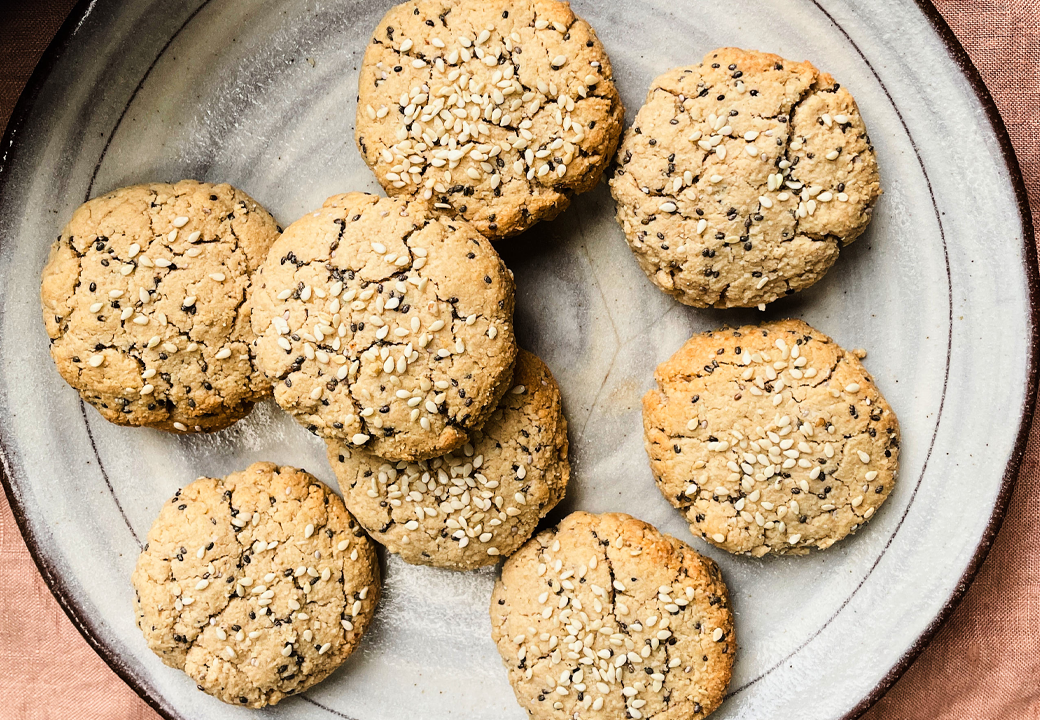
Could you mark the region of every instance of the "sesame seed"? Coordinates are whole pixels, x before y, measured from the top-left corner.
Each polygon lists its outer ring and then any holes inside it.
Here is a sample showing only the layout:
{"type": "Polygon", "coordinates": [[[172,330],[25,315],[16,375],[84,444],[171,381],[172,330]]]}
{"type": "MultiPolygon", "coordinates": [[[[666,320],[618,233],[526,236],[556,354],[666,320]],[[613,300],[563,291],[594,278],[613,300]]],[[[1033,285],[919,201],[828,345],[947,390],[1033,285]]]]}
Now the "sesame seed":
{"type": "Polygon", "coordinates": [[[186,216],[178,216],[173,220],[172,225],[176,228],[181,228],[189,222],[189,218],[186,216]]]}

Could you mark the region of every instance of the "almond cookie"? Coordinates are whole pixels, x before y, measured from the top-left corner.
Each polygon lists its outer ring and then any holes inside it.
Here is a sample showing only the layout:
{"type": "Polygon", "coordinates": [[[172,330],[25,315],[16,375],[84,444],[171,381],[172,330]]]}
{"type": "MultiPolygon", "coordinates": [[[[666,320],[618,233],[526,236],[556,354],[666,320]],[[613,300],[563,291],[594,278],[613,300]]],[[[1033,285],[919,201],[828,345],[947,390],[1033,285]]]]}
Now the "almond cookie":
{"type": "Polygon", "coordinates": [[[490,607],[492,631],[518,701],[535,720],[567,720],[571,718],[660,718],[664,720],[699,720],[717,709],[729,683],[736,646],[726,587],[716,564],[681,542],[626,514],[570,514],[555,528],[539,533],[504,564],[500,578],[495,584],[490,607]]]}
{"type": "Polygon", "coordinates": [[[572,12],[568,3],[555,0],[415,0],[393,7],[381,21],[366,52],[360,74],[356,140],[362,154],[388,195],[418,195],[472,222],[487,237],[496,240],[520,233],[539,221],[551,219],[567,208],[573,196],[594,188],[614,154],[622,130],[624,112],[606,52],[590,26],[572,12]]]}
{"type": "Polygon", "coordinates": [[[807,62],[794,62],[769,54],[726,47],[707,54],[700,65],[677,68],[657,77],[618,153],[618,169],[610,184],[617,206],[617,217],[644,272],[657,286],[684,304],[700,307],[747,307],[765,304],[808,287],[822,278],[838,257],[839,250],[864,232],[881,191],[875,154],[854,99],[845,88],[807,62]]]}
{"type": "Polygon", "coordinates": [[[470,442],[451,454],[416,463],[390,463],[365,450],[334,441],[328,442],[328,456],[349,509],[372,537],[408,562],[464,570],[492,564],[514,552],[531,535],[541,518],[563,498],[569,476],[567,424],[563,415],[559,389],[547,366],[536,356],[520,350],[511,387],[480,431],[472,432],[470,442]]]}
{"type": "Polygon", "coordinates": [[[471,224],[442,217],[425,203],[353,193],[329,198],[319,211],[308,214],[288,227],[255,277],[252,316],[258,364],[275,384],[275,400],[309,430],[327,439],[360,446],[390,460],[415,460],[444,454],[465,443],[469,432],[480,427],[507,388],[516,352],[513,325],[514,279],[491,245],[471,224]]]}
{"type": "Polygon", "coordinates": [[[805,554],[812,548],[825,549],[857,529],[873,516],[894,488],[900,439],[898,420],[858,358],[800,320],[789,320],[695,335],[654,373],[659,389],[648,392],[643,399],[645,444],[660,492],[690,521],[691,532],[730,552],[761,556],[768,553],[805,554]]]}
{"type": "Polygon", "coordinates": [[[123,188],[88,201],[78,209],[53,246],[42,274],[41,298],[51,354],[62,377],[111,423],[185,432],[221,430],[249,413],[254,403],[270,393],[270,384],[254,365],[250,352],[251,333],[245,304],[252,274],[280,233],[272,216],[244,192],[225,184],[213,185],[186,180],[173,184],[150,184],[123,188]]]}
{"type": "Polygon", "coordinates": [[[133,573],[136,619],[149,647],[170,667],[184,670],[202,690],[225,702],[256,708],[273,705],[289,695],[298,694],[327,677],[353,652],[371,621],[380,593],[379,569],[373,545],[333,491],[306,472],[269,463],[257,463],[224,479],[201,478],[179,491],[161,510],[133,573]]]}

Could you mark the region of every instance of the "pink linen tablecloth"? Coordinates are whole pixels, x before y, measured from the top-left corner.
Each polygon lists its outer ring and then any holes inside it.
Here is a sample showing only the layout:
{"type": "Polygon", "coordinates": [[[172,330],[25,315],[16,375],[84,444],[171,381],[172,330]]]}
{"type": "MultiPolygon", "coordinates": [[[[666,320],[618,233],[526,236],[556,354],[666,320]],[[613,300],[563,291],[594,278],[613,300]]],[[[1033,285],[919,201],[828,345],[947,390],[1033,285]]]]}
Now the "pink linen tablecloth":
{"type": "MultiPolygon", "coordinates": [[[[1034,425],[1005,523],[988,558],[961,605],[898,683],[864,717],[870,720],[1040,720],[1040,425],[1034,425]]],[[[157,720],[158,715],[125,685],[87,645],[56,603],[33,564],[5,498],[0,493],[0,720],[157,720]]],[[[1024,173],[1035,219],[1040,204],[1040,0],[938,0],[938,8],[970,54],[994,96],[1009,129],[1024,173]]],[[[0,0],[0,127],[4,126],[30,71],[74,3],[70,0],[0,0]]]]}

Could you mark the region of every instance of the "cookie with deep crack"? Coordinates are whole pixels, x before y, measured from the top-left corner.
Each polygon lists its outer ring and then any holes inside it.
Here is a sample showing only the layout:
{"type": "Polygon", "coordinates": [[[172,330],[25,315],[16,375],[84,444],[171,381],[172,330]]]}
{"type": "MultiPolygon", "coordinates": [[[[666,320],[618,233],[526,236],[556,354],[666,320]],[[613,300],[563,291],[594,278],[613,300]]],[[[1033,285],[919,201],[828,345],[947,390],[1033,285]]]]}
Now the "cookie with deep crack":
{"type": "Polygon", "coordinates": [[[492,632],[518,700],[534,720],[572,718],[666,718],[670,720],[700,720],[720,706],[729,682],[736,648],[732,613],[729,608],[727,590],[717,565],[679,540],[663,534],[650,525],[624,514],[594,515],[576,511],[554,528],[539,533],[506,562],[495,585],[490,606],[492,632]]]}
{"type": "Polygon", "coordinates": [[[353,652],[371,621],[380,595],[380,574],[373,545],[333,491],[304,471],[258,462],[223,479],[201,478],[179,491],[160,511],[133,573],[136,619],[148,645],[167,665],[185,671],[202,690],[228,703],[260,708],[306,690],[329,675],[353,652]]]}
{"type": "Polygon", "coordinates": [[[594,188],[613,156],[622,131],[624,111],[605,50],[591,27],[559,0],[413,0],[392,8],[378,25],[364,57],[360,75],[356,138],[361,153],[388,194],[421,196],[475,224],[492,241],[511,236],[563,212],[574,196],[594,188]]]}
{"type": "Polygon", "coordinates": [[[768,553],[807,554],[810,548],[826,549],[870,520],[892,490],[897,470],[900,439],[897,418],[857,356],[801,321],[791,320],[695,335],[654,373],[659,387],[643,398],[645,444],[660,492],[687,518],[692,533],[727,551],[761,556],[768,553]]]}
{"type": "Polygon", "coordinates": [[[465,443],[469,433],[481,426],[507,388],[516,352],[512,323],[514,295],[513,277],[489,242],[468,222],[446,218],[424,202],[353,193],[329,198],[318,212],[309,213],[287,228],[254,278],[252,317],[258,364],[275,384],[274,399],[308,429],[326,439],[362,446],[389,460],[415,460],[444,454],[465,443]]]}
{"type": "Polygon", "coordinates": [[[523,350],[518,353],[512,384],[481,429],[471,434],[469,443],[449,454],[416,463],[391,463],[366,450],[335,441],[328,441],[328,456],[348,508],[374,539],[408,562],[465,570],[491,564],[510,555],[529,538],[540,520],[563,498],[569,476],[567,424],[562,412],[560,391],[550,371],[539,358],[523,350]]]}
{"type": "Polygon", "coordinates": [[[832,78],[806,62],[794,62],[767,53],[725,48],[708,53],[700,65],[676,68],[656,78],[618,153],[618,166],[611,183],[618,218],[630,246],[645,273],[660,288],[688,306],[747,307],[764,304],[806,288],[821,279],[837,259],[840,248],[855,240],[866,228],[881,190],[875,154],[853,96],[832,78]]]}
{"type": "Polygon", "coordinates": [[[149,184],[123,188],[93,199],[78,208],[52,247],[42,274],[41,297],[51,354],[61,376],[108,420],[121,425],[145,426],[180,432],[220,430],[247,415],[255,402],[270,394],[270,385],[254,364],[250,350],[252,338],[245,306],[252,274],[280,233],[274,218],[248,195],[226,184],[214,185],[187,180],[172,184],[149,184]]]}

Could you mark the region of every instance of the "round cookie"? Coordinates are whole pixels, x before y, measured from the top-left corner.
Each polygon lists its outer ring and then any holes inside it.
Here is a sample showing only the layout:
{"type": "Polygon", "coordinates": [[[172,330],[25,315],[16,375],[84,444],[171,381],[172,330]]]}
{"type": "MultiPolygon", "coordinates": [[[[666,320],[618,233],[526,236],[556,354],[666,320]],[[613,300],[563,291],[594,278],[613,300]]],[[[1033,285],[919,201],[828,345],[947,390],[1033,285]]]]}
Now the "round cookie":
{"type": "Polygon", "coordinates": [[[514,552],[531,535],[539,521],[563,498],[569,476],[567,424],[563,415],[559,389],[547,366],[536,356],[520,350],[510,391],[506,393],[481,430],[472,433],[470,442],[453,453],[417,463],[389,463],[366,450],[330,440],[327,453],[348,507],[372,537],[408,562],[464,570],[492,564],[514,552]]]}
{"type": "Polygon", "coordinates": [[[540,221],[554,218],[568,206],[573,196],[593,189],[613,156],[622,131],[624,111],[605,50],[590,26],[571,11],[568,3],[555,0],[413,0],[392,8],[380,23],[365,54],[360,74],[356,138],[360,151],[388,194],[421,196],[475,224],[482,234],[495,241],[521,232],[540,221]]]}
{"type": "Polygon", "coordinates": [[[254,403],[270,393],[270,384],[254,365],[250,352],[251,335],[245,304],[252,274],[281,231],[270,214],[243,192],[225,184],[213,185],[186,180],[173,184],[150,184],[123,188],[91,200],[79,207],[53,246],[42,274],[41,297],[51,354],[62,377],[110,422],[182,432],[221,430],[249,413],[254,403]]]}
{"type": "Polygon", "coordinates": [[[379,567],[373,546],[335,493],[304,471],[263,462],[223,479],[201,478],[181,490],[163,506],[133,573],[136,618],[149,646],[169,666],[184,670],[202,690],[228,703],[260,708],[304,691],[329,675],[353,652],[371,621],[380,593],[379,567]]]}
{"type": "Polygon", "coordinates": [[[826,549],[870,519],[892,491],[897,468],[900,437],[897,419],[858,358],[800,320],[789,320],[695,335],[654,373],[659,389],[648,391],[643,400],[645,444],[659,490],[687,518],[692,533],[727,551],[761,556],[768,553],[807,554],[810,548],[826,549]]]}
{"type": "Polygon", "coordinates": [[[443,217],[423,202],[353,193],[329,198],[319,211],[305,215],[285,230],[254,279],[252,318],[258,366],[275,382],[274,399],[308,429],[326,439],[362,446],[390,460],[414,460],[443,454],[465,443],[469,432],[480,427],[507,388],[516,352],[512,323],[514,296],[513,277],[489,242],[468,223],[443,217]]]}
{"type": "Polygon", "coordinates": [[[572,718],[658,718],[662,720],[700,720],[716,709],[724,698],[736,650],[733,620],[726,589],[717,565],[681,542],[628,515],[575,512],[554,528],[539,533],[504,564],[500,578],[495,584],[490,607],[492,631],[518,701],[534,720],[572,718]]]}
{"type": "Polygon", "coordinates": [[[816,283],[836,261],[840,249],[864,232],[881,191],[875,154],[853,97],[831,77],[806,62],[797,63],[767,53],[725,48],[708,53],[700,65],[676,68],[655,79],[645,101],[618,152],[618,168],[610,183],[619,218],[628,242],[645,273],[657,286],[684,304],[700,307],[748,307],[768,303],[816,283]]]}

